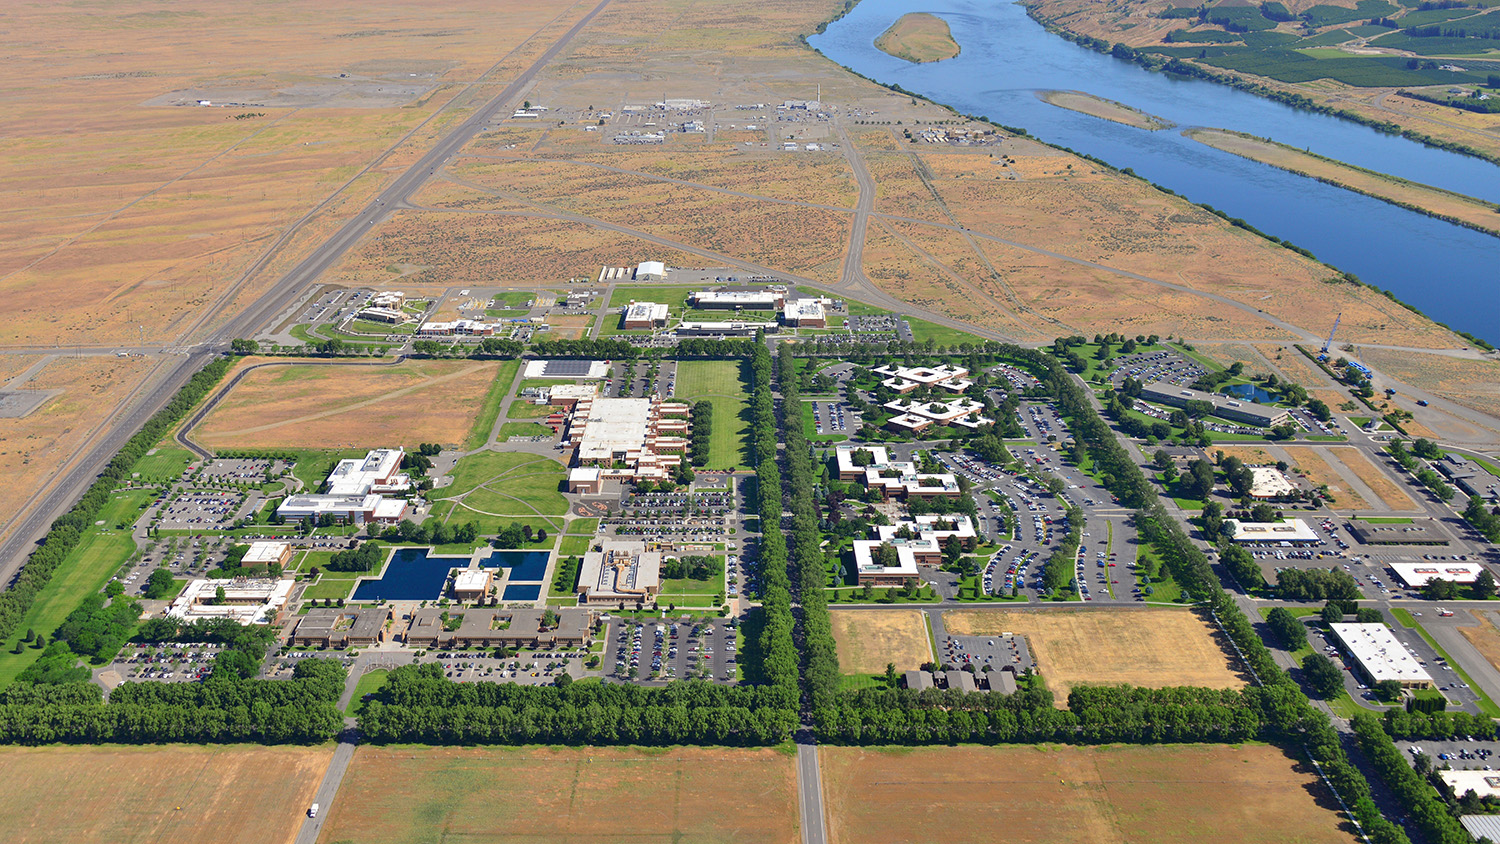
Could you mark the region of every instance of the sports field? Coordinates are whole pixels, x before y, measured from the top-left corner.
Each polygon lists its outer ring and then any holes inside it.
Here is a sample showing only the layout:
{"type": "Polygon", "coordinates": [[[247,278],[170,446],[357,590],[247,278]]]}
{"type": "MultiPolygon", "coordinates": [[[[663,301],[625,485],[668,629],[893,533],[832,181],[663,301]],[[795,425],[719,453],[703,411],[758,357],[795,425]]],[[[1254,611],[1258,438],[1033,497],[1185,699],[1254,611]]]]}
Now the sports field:
{"type": "Polygon", "coordinates": [[[284,844],[293,840],[332,755],[332,747],[316,748],[234,746],[209,748],[192,746],[128,747],[113,746],[105,748],[59,747],[0,749],[0,761],[12,780],[0,798],[0,836],[12,844],[162,842],[177,844],[284,844]]]}
{"type": "Polygon", "coordinates": [[[713,427],[706,469],[721,469],[749,466],[750,460],[748,449],[748,408],[744,383],[741,377],[741,364],[737,361],[683,361],[678,365],[674,398],[690,404],[706,397],[713,405],[713,427]]]}
{"type": "Polygon", "coordinates": [[[1006,611],[1002,610],[951,611],[944,614],[944,625],[950,634],[981,635],[1009,632],[1024,634],[1037,662],[1039,672],[1055,694],[1059,706],[1065,704],[1068,692],[1074,685],[1126,683],[1150,688],[1183,685],[1218,688],[1237,688],[1245,685],[1207,620],[1186,609],[1123,609],[1109,610],[1006,611]]]}
{"type": "Polygon", "coordinates": [[[793,844],[799,840],[794,757],[771,750],[691,748],[652,750],[617,748],[387,748],[363,746],[357,750],[328,819],[321,841],[372,844],[443,841],[483,844],[490,842],[631,842],[641,844],[762,844],[793,844]]]}
{"type": "MultiPolygon", "coordinates": [[[[205,446],[231,448],[412,446],[419,442],[464,443],[482,410],[487,413],[487,395],[498,370],[497,363],[441,360],[409,360],[393,366],[340,366],[309,364],[274,365],[252,371],[224,397],[193,434],[205,446]]],[[[267,361],[250,358],[237,369],[267,361]]]]}
{"type": "Polygon", "coordinates": [[[913,670],[933,659],[923,614],[914,610],[831,610],[830,614],[841,670],[846,673],[869,674],[884,673],[887,663],[893,663],[897,671],[913,670]]]}
{"type": "Polygon", "coordinates": [[[1355,840],[1339,819],[1338,806],[1311,768],[1272,746],[1179,745],[1082,747],[1060,746],[955,747],[884,750],[824,746],[819,753],[830,844],[891,844],[915,841],[941,841],[947,844],[1003,842],[1045,842],[1049,844],[1110,844],[1117,842],[1248,844],[1348,844],[1355,840]]]}

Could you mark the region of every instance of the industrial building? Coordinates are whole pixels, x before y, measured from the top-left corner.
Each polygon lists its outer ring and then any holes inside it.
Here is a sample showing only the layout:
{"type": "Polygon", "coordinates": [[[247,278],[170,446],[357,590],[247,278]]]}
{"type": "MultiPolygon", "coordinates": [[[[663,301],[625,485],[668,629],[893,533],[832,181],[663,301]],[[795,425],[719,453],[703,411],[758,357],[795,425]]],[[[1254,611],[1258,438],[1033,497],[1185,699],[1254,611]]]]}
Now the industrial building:
{"type": "Polygon", "coordinates": [[[1397,681],[1404,688],[1430,688],[1433,684],[1432,679],[1415,657],[1411,655],[1385,624],[1378,623],[1332,623],[1330,628],[1342,646],[1352,657],[1371,685],[1388,680],[1397,681]]]}
{"type": "Polygon", "coordinates": [[[1406,586],[1413,588],[1420,588],[1432,580],[1439,579],[1461,584],[1471,584],[1476,581],[1480,572],[1484,570],[1482,564],[1470,562],[1446,561],[1426,561],[1417,563],[1389,563],[1389,567],[1406,586]]]}
{"type": "Polygon", "coordinates": [[[628,330],[648,329],[664,327],[667,323],[669,315],[669,305],[651,302],[631,302],[622,309],[621,329],[628,330]]]}
{"type": "Polygon", "coordinates": [[[862,481],[867,487],[879,489],[884,500],[921,498],[929,500],[940,498],[957,498],[960,493],[956,476],[950,473],[919,473],[913,462],[891,461],[884,447],[838,446],[834,451],[841,479],[862,481]],[[853,461],[856,451],[869,452],[875,462],[863,467],[856,467],[853,461]]]}
{"type": "Polygon", "coordinates": [[[782,314],[783,323],[791,327],[814,328],[827,328],[827,320],[823,300],[815,298],[786,299],[782,314]]]}
{"type": "Polygon", "coordinates": [[[639,264],[635,272],[635,281],[660,281],[665,280],[667,271],[662,261],[646,261],[639,264]]]}
{"type": "Polygon", "coordinates": [[[1273,427],[1290,422],[1290,412],[1286,409],[1246,402],[1226,396],[1207,393],[1163,382],[1155,382],[1142,387],[1141,399],[1182,407],[1190,401],[1207,402],[1213,406],[1213,414],[1230,420],[1260,427],[1273,427]]]}
{"type": "Polygon", "coordinates": [[[243,567],[269,567],[273,565],[284,568],[290,565],[292,557],[292,547],[289,543],[277,541],[255,541],[250,544],[246,553],[239,564],[243,567]]]}
{"type": "Polygon", "coordinates": [[[781,311],[786,305],[786,291],[784,287],[773,287],[761,290],[706,291],[691,293],[690,302],[695,309],[706,310],[722,309],[727,310],[762,310],[781,311]]]}
{"type": "Polygon", "coordinates": [[[384,639],[385,624],[393,616],[388,608],[363,606],[356,608],[312,608],[298,620],[289,643],[294,646],[329,648],[359,648],[373,646],[384,639]]]}
{"type": "Polygon", "coordinates": [[[278,622],[295,582],[289,578],[237,578],[233,579],[193,579],[168,608],[165,615],[189,622],[201,619],[229,619],[242,625],[274,623],[278,622]],[[222,600],[218,593],[222,589],[222,600]]]}
{"type": "Polygon", "coordinates": [[[617,605],[642,607],[653,604],[660,590],[660,568],[663,556],[660,546],[653,542],[604,539],[600,545],[600,550],[590,550],[583,556],[578,583],[578,605],[617,605]]]}
{"type": "Polygon", "coordinates": [[[1355,520],[1348,524],[1348,529],[1352,536],[1362,544],[1369,545],[1415,545],[1440,546],[1449,544],[1449,538],[1437,529],[1435,523],[1384,523],[1355,520]]]}
{"type": "Polygon", "coordinates": [[[428,648],[577,648],[589,645],[598,616],[595,612],[584,608],[562,607],[554,610],[557,619],[554,627],[544,626],[544,611],[540,609],[464,609],[428,607],[414,611],[405,639],[408,646],[428,648]]]}
{"type": "Polygon", "coordinates": [[[572,464],[578,467],[595,467],[600,469],[602,479],[637,480],[641,479],[658,480],[669,477],[682,460],[688,444],[690,406],[682,403],[664,401],[658,398],[605,398],[594,397],[576,401],[571,409],[563,444],[575,447],[572,464]]]}
{"type": "Polygon", "coordinates": [[[1273,467],[1249,467],[1253,478],[1250,493],[1251,498],[1265,500],[1284,498],[1295,494],[1297,490],[1296,486],[1279,470],[1273,467]]]}
{"type": "Polygon", "coordinates": [[[1276,543],[1284,545],[1314,544],[1320,541],[1317,535],[1302,519],[1288,518],[1278,522],[1259,523],[1229,519],[1225,520],[1231,539],[1238,543],[1276,543]]]}

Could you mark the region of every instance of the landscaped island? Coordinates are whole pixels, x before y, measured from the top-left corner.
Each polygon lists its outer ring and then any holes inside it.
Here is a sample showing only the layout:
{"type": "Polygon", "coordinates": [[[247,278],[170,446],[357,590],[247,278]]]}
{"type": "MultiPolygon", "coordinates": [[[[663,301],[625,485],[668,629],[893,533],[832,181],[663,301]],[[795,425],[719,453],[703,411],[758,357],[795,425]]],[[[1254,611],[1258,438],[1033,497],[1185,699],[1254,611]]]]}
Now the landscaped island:
{"type": "Polygon", "coordinates": [[[953,38],[948,23],[929,13],[910,13],[901,17],[875,41],[875,47],[889,54],[916,63],[926,63],[957,57],[961,48],[953,38]]]}

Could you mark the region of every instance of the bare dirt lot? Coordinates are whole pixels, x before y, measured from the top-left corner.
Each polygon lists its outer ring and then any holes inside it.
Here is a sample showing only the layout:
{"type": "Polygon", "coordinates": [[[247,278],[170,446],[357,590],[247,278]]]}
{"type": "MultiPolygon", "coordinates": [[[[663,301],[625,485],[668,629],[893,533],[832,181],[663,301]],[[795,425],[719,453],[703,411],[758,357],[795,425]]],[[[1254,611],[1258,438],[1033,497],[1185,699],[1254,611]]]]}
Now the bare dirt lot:
{"type": "Polygon", "coordinates": [[[1478,626],[1472,627],[1465,626],[1457,628],[1491,665],[1500,670],[1500,629],[1496,625],[1494,611],[1472,610],[1468,610],[1478,622],[1478,626]]]}
{"type": "Polygon", "coordinates": [[[1062,706],[1069,691],[1074,685],[1126,683],[1146,687],[1186,685],[1216,688],[1236,688],[1245,685],[1207,620],[1186,609],[1127,609],[1095,611],[1073,610],[1020,611],[964,610],[944,613],[944,624],[949,632],[960,635],[984,635],[1006,632],[1024,634],[1035,656],[1038,670],[1062,706]]]}
{"type": "Polygon", "coordinates": [[[831,610],[830,614],[839,657],[840,669],[846,673],[874,674],[884,672],[887,663],[894,663],[897,671],[915,670],[923,663],[933,660],[923,614],[915,610],[870,611],[848,610],[831,610]]]}
{"type": "Polygon", "coordinates": [[[431,840],[436,832],[442,840],[479,843],[628,841],[655,844],[722,842],[753,844],[793,844],[799,840],[794,757],[772,750],[685,748],[650,750],[611,748],[383,748],[364,746],[357,750],[337,800],[330,810],[323,841],[377,844],[431,840]]]}
{"type": "Polygon", "coordinates": [[[169,841],[175,844],[286,844],[294,839],[332,754],[332,748],[167,746],[90,748],[78,747],[7,748],[0,752],[0,760],[13,780],[0,799],[0,835],[13,844],[95,842],[103,844],[169,841]]]}
{"type": "MultiPolygon", "coordinates": [[[[315,447],[319,448],[409,445],[417,442],[460,443],[468,434],[498,368],[494,362],[410,360],[394,366],[329,366],[287,363],[254,370],[229,392],[192,435],[207,447],[233,448],[315,447]]],[[[267,362],[267,358],[246,358],[236,370],[267,362]]]]}
{"type": "Polygon", "coordinates": [[[1184,746],[1028,747],[961,747],[888,750],[824,747],[820,755],[831,844],[880,844],[928,840],[957,844],[997,842],[1192,844],[1208,840],[1220,844],[1351,844],[1355,839],[1341,822],[1337,805],[1310,767],[1272,746],[1188,745],[1184,746]]]}

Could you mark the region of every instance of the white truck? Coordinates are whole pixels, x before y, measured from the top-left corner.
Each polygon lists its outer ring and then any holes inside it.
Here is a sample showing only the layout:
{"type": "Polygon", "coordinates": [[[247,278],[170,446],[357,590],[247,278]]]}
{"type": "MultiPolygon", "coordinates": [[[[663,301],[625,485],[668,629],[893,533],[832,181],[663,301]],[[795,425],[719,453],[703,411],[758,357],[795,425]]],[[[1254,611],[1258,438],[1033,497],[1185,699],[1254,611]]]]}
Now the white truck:
{"type": "Polygon", "coordinates": [[[317,818],[319,810],[319,803],[312,803],[307,812],[307,816],[310,818],[317,818]]]}

